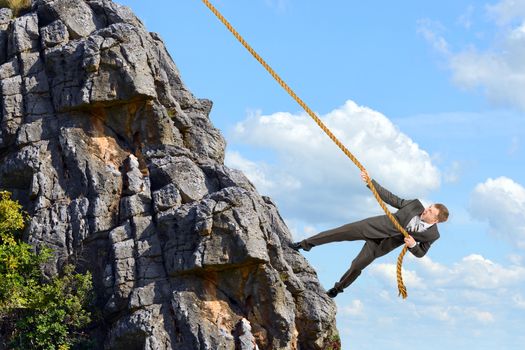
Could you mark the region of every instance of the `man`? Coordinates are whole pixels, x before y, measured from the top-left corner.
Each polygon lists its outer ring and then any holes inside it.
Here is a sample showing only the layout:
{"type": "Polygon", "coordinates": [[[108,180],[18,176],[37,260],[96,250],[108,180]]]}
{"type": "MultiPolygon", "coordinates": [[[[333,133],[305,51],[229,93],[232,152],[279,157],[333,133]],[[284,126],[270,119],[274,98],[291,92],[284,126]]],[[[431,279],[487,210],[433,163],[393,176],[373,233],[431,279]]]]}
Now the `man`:
{"type": "MultiPolygon", "coordinates": [[[[360,221],[344,225],[340,227],[319,233],[302,241],[290,244],[292,248],[298,251],[302,249],[308,251],[313,247],[332,242],[364,240],[365,244],[347,271],[335,285],[328,291],[328,295],[333,298],[356,280],[362,270],[377,258],[384,255],[405,243],[412,254],[421,259],[427,252],[432,244],[440,237],[436,223],[447,221],[449,214],[448,209],[442,204],[434,204],[425,209],[418,199],[410,200],[401,199],[372,180],[373,184],[382,200],[399,210],[393,214],[401,225],[410,234],[406,239],[395,227],[388,217],[384,215],[373,217],[360,221]]],[[[369,176],[366,171],[361,171],[361,178],[368,184],[369,176]]]]}

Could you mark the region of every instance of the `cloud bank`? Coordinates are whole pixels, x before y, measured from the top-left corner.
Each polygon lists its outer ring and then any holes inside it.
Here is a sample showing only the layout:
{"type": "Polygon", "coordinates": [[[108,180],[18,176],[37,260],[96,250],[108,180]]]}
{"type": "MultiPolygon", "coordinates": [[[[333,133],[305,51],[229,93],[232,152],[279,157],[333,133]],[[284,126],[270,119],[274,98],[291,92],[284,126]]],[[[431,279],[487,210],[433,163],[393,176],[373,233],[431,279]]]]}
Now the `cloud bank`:
{"type": "MultiPolygon", "coordinates": [[[[457,86],[469,90],[480,90],[490,102],[497,106],[510,107],[525,111],[525,1],[504,0],[492,5],[487,5],[484,9],[486,17],[490,20],[496,34],[490,47],[480,48],[473,44],[454,50],[443,34],[444,26],[438,22],[427,19],[420,20],[418,24],[418,31],[432,46],[436,52],[440,53],[446,59],[454,81],[457,86]]],[[[459,20],[468,31],[472,24],[472,7],[468,8],[466,15],[461,16],[459,20]],[[468,18],[467,25],[464,18],[468,18]]]]}
{"type": "MultiPolygon", "coordinates": [[[[525,300],[522,294],[516,292],[525,282],[525,267],[521,265],[513,265],[505,266],[494,262],[478,254],[471,254],[448,266],[432,261],[428,256],[418,259],[408,256],[408,269],[403,268],[403,276],[409,293],[413,308],[406,311],[414,317],[425,319],[431,319],[453,325],[467,321],[482,324],[495,323],[501,315],[501,300],[509,300],[509,308],[525,308],[525,300]]],[[[395,290],[396,286],[395,273],[396,265],[392,263],[372,264],[369,272],[371,276],[381,282],[390,289],[395,290]]],[[[365,308],[370,300],[361,301],[361,308],[365,308]]]]}
{"type": "Polygon", "coordinates": [[[525,250],[525,223],[523,219],[525,211],[525,188],[511,179],[503,176],[495,179],[489,178],[483,183],[478,184],[471,194],[469,210],[472,217],[481,221],[486,221],[489,225],[489,231],[497,237],[502,238],[525,250]]]}
{"type": "MultiPolygon", "coordinates": [[[[370,198],[369,192],[361,181],[358,170],[305,113],[295,114],[280,112],[269,115],[255,114],[237,124],[234,131],[233,140],[243,145],[263,150],[272,156],[256,162],[245,158],[240,151],[228,151],[226,157],[226,165],[243,170],[260,191],[271,196],[290,214],[292,219],[301,217],[308,224],[322,219],[326,222],[348,220],[349,216],[356,218],[376,212],[378,207],[370,198]]],[[[342,106],[320,117],[332,131],[363,164],[374,178],[392,191],[407,198],[414,198],[439,187],[441,179],[440,171],[433,165],[430,155],[396,127],[390,120],[380,113],[349,100],[342,106]]]]}

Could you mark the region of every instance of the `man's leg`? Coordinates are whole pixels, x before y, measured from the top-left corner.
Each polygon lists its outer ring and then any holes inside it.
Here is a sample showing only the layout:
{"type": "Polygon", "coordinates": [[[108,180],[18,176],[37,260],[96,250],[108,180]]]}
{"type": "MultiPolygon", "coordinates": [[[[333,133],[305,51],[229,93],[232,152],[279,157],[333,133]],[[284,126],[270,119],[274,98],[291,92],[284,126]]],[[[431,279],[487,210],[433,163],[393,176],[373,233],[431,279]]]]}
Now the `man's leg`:
{"type": "Polygon", "coordinates": [[[328,293],[331,297],[335,297],[339,293],[340,293],[357,279],[363,269],[371,263],[372,263],[375,258],[375,249],[377,248],[377,244],[375,242],[367,240],[363,247],[359,253],[353,261],[350,267],[341,278],[328,293]]]}
{"type": "Polygon", "coordinates": [[[308,251],[313,247],[328,243],[344,241],[352,241],[356,240],[365,239],[363,233],[367,224],[365,220],[360,221],[344,225],[337,228],[325,231],[313,236],[306,239],[298,243],[301,249],[308,251]]]}

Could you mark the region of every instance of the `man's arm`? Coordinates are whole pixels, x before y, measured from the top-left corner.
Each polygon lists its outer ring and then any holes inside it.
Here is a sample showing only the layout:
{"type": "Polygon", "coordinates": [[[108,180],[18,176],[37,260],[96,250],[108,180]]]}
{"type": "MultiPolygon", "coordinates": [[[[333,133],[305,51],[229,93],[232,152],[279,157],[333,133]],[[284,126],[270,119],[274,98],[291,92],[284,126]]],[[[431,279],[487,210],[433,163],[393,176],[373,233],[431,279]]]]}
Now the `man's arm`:
{"type": "MultiPolygon", "coordinates": [[[[378,184],[375,180],[371,179],[371,181],[376,189],[381,199],[386,203],[398,209],[404,206],[408,201],[397,196],[393,194],[389,191],[378,184]]],[[[368,187],[368,180],[370,179],[368,174],[365,170],[361,172],[361,177],[368,187]]]]}
{"type": "Polygon", "coordinates": [[[433,242],[423,242],[417,243],[413,237],[409,236],[404,238],[405,243],[407,246],[409,251],[415,256],[419,258],[423,257],[428,251],[429,250],[432,243],[433,242]]]}
{"type": "Polygon", "coordinates": [[[430,248],[431,244],[431,242],[419,242],[421,243],[416,243],[416,244],[413,248],[409,248],[409,251],[415,256],[419,258],[421,258],[427,253],[430,248]]]}

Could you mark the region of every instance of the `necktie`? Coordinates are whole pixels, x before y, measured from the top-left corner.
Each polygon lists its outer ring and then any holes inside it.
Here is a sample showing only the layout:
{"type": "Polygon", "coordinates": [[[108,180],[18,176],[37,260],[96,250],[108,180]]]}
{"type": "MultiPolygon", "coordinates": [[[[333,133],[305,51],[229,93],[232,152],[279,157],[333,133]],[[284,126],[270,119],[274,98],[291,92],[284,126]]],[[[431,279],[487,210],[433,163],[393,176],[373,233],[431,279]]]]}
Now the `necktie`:
{"type": "Polygon", "coordinates": [[[414,232],[422,232],[426,230],[425,224],[424,223],[420,218],[420,216],[415,216],[409,223],[406,228],[407,228],[407,230],[414,232]]]}

